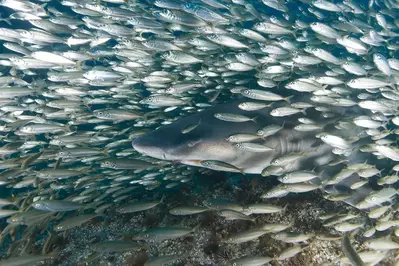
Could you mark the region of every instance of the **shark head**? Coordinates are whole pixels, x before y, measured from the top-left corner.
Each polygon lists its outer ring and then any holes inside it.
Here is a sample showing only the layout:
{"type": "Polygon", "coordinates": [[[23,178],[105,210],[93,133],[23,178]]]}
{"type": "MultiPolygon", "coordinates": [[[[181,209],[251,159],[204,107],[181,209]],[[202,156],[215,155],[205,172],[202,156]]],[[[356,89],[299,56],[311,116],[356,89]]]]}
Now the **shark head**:
{"type": "MultiPolygon", "coordinates": [[[[224,104],[183,118],[169,125],[163,126],[148,134],[133,140],[132,145],[135,150],[145,155],[163,160],[177,161],[187,165],[200,166],[200,162],[206,160],[214,160],[226,162],[235,165],[242,165],[242,160],[247,159],[249,154],[236,148],[233,143],[226,140],[230,135],[243,132],[254,133],[261,126],[253,122],[235,123],[218,120],[214,115],[218,112],[235,112],[242,111],[237,108],[237,103],[233,104],[224,104]],[[184,129],[193,126],[188,132],[184,132],[184,129]]],[[[248,116],[254,116],[254,114],[249,113],[248,116]]]]}
{"type": "Polygon", "coordinates": [[[185,117],[169,125],[163,126],[148,134],[133,140],[132,145],[135,150],[145,155],[163,160],[178,161],[185,164],[199,166],[200,161],[207,160],[212,160],[231,161],[237,154],[233,146],[225,139],[226,131],[222,130],[213,123],[215,118],[206,114],[205,115],[207,119],[204,119],[204,114],[185,117]],[[191,125],[196,125],[195,128],[188,132],[182,133],[184,129],[191,125]]]}

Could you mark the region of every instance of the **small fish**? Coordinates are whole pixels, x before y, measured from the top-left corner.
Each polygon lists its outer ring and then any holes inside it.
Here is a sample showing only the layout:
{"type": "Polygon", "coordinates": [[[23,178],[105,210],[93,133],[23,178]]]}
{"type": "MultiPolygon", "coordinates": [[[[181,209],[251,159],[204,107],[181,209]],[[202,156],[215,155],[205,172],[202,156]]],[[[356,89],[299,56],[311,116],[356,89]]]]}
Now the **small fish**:
{"type": "Polygon", "coordinates": [[[209,208],[208,207],[194,206],[182,206],[180,207],[176,207],[172,209],[169,210],[169,213],[173,215],[179,215],[177,216],[184,215],[189,215],[201,213],[209,210],[209,208]]]}
{"type": "Polygon", "coordinates": [[[300,253],[303,249],[303,247],[299,245],[295,245],[293,246],[288,248],[284,250],[278,255],[277,260],[283,260],[291,258],[295,256],[300,253]]]}
{"type": "Polygon", "coordinates": [[[233,210],[223,209],[225,210],[219,210],[218,213],[221,216],[225,218],[227,219],[225,220],[245,220],[254,222],[255,220],[254,218],[250,217],[243,213],[233,210]]]}
{"type": "Polygon", "coordinates": [[[247,134],[243,133],[239,133],[239,134],[230,135],[226,140],[232,143],[235,143],[248,142],[262,138],[261,136],[257,135],[247,134]]]}
{"type": "Polygon", "coordinates": [[[228,122],[238,122],[238,123],[242,122],[246,122],[251,121],[255,122],[257,117],[252,118],[242,115],[230,113],[215,113],[214,116],[217,119],[228,122]]]}
{"type": "Polygon", "coordinates": [[[312,152],[307,152],[297,153],[293,152],[293,153],[286,154],[274,159],[271,161],[271,165],[276,166],[283,166],[293,162],[301,158],[302,157],[307,155],[311,153],[312,152]]]}
{"type": "Polygon", "coordinates": [[[291,107],[279,107],[274,109],[270,112],[270,116],[271,115],[275,117],[281,117],[290,116],[301,112],[302,113],[306,114],[304,110],[291,107]]]}
{"type": "Polygon", "coordinates": [[[201,121],[200,119],[198,123],[188,125],[181,130],[182,134],[186,134],[192,131],[200,125],[201,121]]]}
{"type": "Polygon", "coordinates": [[[117,209],[116,211],[120,213],[130,213],[139,212],[151,209],[155,207],[161,203],[162,201],[162,200],[160,201],[149,202],[145,202],[129,203],[127,204],[118,208],[117,209]]]}
{"type": "Polygon", "coordinates": [[[321,133],[319,136],[320,139],[327,144],[331,146],[336,148],[346,150],[344,149],[349,149],[351,148],[351,144],[346,140],[338,136],[337,136],[330,134],[325,133],[321,133]]]}
{"type": "Polygon", "coordinates": [[[271,104],[267,104],[255,102],[242,102],[244,103],[240,103],[238,106],[241,110],[250,111],[255,111],[263,109],[271,106],[271,104]]]}
{"type": "Polygon", "coordinates": [[[397,243],[391,240],[391,239],[387,237],[384,237],[380,238],[376,238],[365,241],[364,244],[367,247],[374,250],[385,250],[398,249],[399,247],[399,243],[397,243]]]}
{"type": "Polygon", "coordinates": [[[284,123],[282,126],[274,125],[270,125],[263,128],[257,131],[257,135],[262,136],[264,138],[271,136],[275,134],[279,131],[284,128],[284,123]]]}
{"type": "Polygon", "coordinates": [[[361,258],[356,251],[350,242],[348,235],[344,236],[342,244],[342,248],[345,254],[353,264],[355,266],[363,266],[365,265],[361,258]]]}
{"type": "Polygon", "coordinates": [[[259,214],[274,213],[284,211],[286,207],[283,207],[272,205],[261,203],[254,203],[256,204],[251,204],[245,207],[243,211],[243,213],[247,214],[248,215],[255,214],[259,214]]]}
{"type": "Polygon", "coordinates": [[[233,234],[226,238],[221,241],[223,242],[233,244],[237,244],[244,243],[250,241],[256,240],[257,239],[261,236],[267,233],[268,232],[264,230],[254,229],[250,229],[248,230],[233,234]]]}
{"type": "Polygon", "coordinates": [[[253,100],[272,101],[278,101],[283,100],[289,102],[289,99],[292,97],[284,97],[274,93],[266,91],[260,90],[250,89],[246,89],[241,92],[242,95],[248,98],[255,99],[253,100]]]}
{"type": "Polygon", "coordinates": [[[239,142],[241,143],[237,143],[234,145],[237,149],[245,151],[254,152],[260,153],[269,151],[273,151],[276,149],[263,145],[254,143],[244,142],[239,142]]]}
{"type": "Polygon", "coordinates": [[[278,178],[279,181],[283,183],[296,183],[305,182],[314,179],[314,178],[318,178],[318,175],[312,172],[306,171],[295,171],[286,174],[278,178]]]}
{"type": "Polygon", "coordinates": [[[38,210],[44,211],[55,212],[60,212],[76,210],[81,208],[85,206],[84,205],[77,203],[64,200],[38,200],[40,201],[36,201],[31,204],[32,207],[38,210]]]}
{"type": "Polygon", "coordinates": [[[191,229],[190,228],[170,227],[156,227],[146,230],[145,231],[138,234],[133,237],[133,240],[156,241],[161,241],[165,240],[178,238],[186,236],[191,233],[195,231],[198,227],[198,226],[195,227],[191,229]]]}
{"type": "Polygon", "coordinates": [[[238,168],[232,165],[221,161],[213,160],[206,160],[200,162],[201,165],[208,168],[219,171],[237,171],[245,175],[244,170],[238,168]]]}
{"type": "Polygon", "coordinates": [[[55,226],[54,229],[56,232],[60,232],[64,231],[80,226],[85,223],[89,221],[97,216],[97,214],[83,214],[85,215],[76,216],[68,218],[64,220],[55,226]]]}

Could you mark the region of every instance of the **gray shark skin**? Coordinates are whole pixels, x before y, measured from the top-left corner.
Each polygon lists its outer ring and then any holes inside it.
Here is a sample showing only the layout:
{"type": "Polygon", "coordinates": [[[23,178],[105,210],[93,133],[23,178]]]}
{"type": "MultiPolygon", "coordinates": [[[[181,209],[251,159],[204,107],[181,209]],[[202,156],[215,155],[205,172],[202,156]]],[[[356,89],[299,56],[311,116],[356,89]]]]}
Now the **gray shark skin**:
{"type": "MultiPolygon", "coordinates": [[[[315,137],[316,132],[300,132],[293,129],[298,123],[297,118],[305,115],[301,114],[285,117],[274,117],[269,114],[270,110],[280,105],[278,103],[273,104],[273,108],[266,108],[259,111],[243,111],[237,106],[244,100],[239,100],[224,104],[220,104],[200,112],[183,118],[169,125],[163,126],[148,134],[133,140],[132,144],[134,149],[145,155],[163,160],[177,161],[184,164],[203,167],[199,161],[208,160],[216,160],[228,163],[249,174],[260,174],[265,167],[269,166],[271,161],[276,157],[293,152],[303,153],[300,159],[285,167],[283,173],[296,170],[315,170],[323,173],[323,180],[329,178],[342,168],[328,167],[328,163],[339,157],[332,153],[332,147],[315,137]],[[240,150],[226,139],[231,135],[239,133],[256,134],[257,130],[272,124],[282,126],[282,130],[271,136],[254,141],[275,149],[272,151],[258,153],[240,150]],[[252,121],[239,123],[223,121],[215,118],[213,114],[222,112],[244,115],[251,118],[257,118],[252,121]],[[181,132],[185,127],[193,124],[199,124],[195,129],[185,134],[181,132]]],[[[342,116],[340,109],[336,108],[337,118],[325,119],[316,111],[309,110],[306,116],[326,125],[323,131],[333,134],[335,129],[332,123],[342,116]]],[[[346,202],[352,204],[358,201],[372,190],[367,186],[357,190],[354,197],[346,202]]],[[[329,189],[323,188],[332,193],[341,187],[349,189],[350,184],[359,180],[357,176],[347,179],[344,183],[329,189]]],[[[355,152],[345,159],[352,163],[365,162],[359,153],[355,152]]],[[[346,131],[347,137],[356,136],[358,128],[346,131]]]]}

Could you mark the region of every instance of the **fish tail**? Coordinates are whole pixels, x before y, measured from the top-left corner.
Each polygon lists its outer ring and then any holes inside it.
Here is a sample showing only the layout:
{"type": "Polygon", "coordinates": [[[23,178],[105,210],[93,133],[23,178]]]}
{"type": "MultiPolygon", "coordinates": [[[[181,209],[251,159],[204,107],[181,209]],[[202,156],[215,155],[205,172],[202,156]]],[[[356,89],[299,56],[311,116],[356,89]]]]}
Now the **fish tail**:
{"type": "Polygon", "coordinates": [[[241,169],[237,169],[239,170],[241,174],[246,175],[245,170],[241,169]]]}
{"type": "Polygon", "coordinates": [[[72,132],[76,131],[76,128],[72,125],[68,125],[65,127],[65,131],[68,132],[72,132]]]}
{"type": "Polygon", "coordinates": [[[259,121],[257,121],[261,118],[258,116],[255,117],[251,119],[254,123],[259,124],[259,121]]]}
{"type": "Polygon", "coordinates": [[[0,18],[0,21],[4,21],[5,22],[9,25],[12,26],[11,21],[9,18],[0,18]]]}
{"type": "Polygon", "coordinates": [[[285,98],[283,98],[283,100],[290,104],[291,104],[291,100],[294,96],[295,95],[290,95],[292,96],[289,96],[285,98]]]}

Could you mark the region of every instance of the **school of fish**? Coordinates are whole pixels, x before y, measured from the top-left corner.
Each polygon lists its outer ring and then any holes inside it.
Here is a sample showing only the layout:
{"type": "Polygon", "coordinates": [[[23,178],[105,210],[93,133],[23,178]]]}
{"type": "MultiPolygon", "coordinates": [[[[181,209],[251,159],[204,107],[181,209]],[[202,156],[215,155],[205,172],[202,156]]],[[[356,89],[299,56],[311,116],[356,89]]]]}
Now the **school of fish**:
{"type": "Polygon", "coordinates": [[[340,248],[335,257],[320,257],[320,265],[399,265],[399,207],[398,198],[399,178],[399,0],[197,0],[193,1],[165,0],[0,0],[0,130],[1,134],[0,157],[0,265],[249,265],[296,265],[294,259],[325,242],[340,248]],[[122,230],[112,237],[99,237],[91,243],[85,257],[72,262],[59,255],[74,230],[93,227],[110,219],[143,219],[152,215],[164,222],[145,226],[131,225],[132,232],[122,230]],[[317,214],[319,226],[303,233],[289,214],[310,193],[315,201],[335,203],[340,209],[323,209],[317,214]],[[252,189],[235,184],[228,185],[232,195],[240,195],[249,200],[241,202],[227,195],[191,193],[201,179],[218,176],[251,179],[252,189]],[[203,261],[188,250],[167,251],[167,244],[194,236],[193,250],[200,249],[196,242],[210,232],[216,240],[203,261]],[[147,254],[141,262],[117,261],[100,264],[112,254],[147,254]],[[266,238],[279,251],[273,253],[258,249],[248,253],[244,247],[259,247],[266,238]],[[212,226],[206,219],[214,219],[218,226],[212,226]]]}

